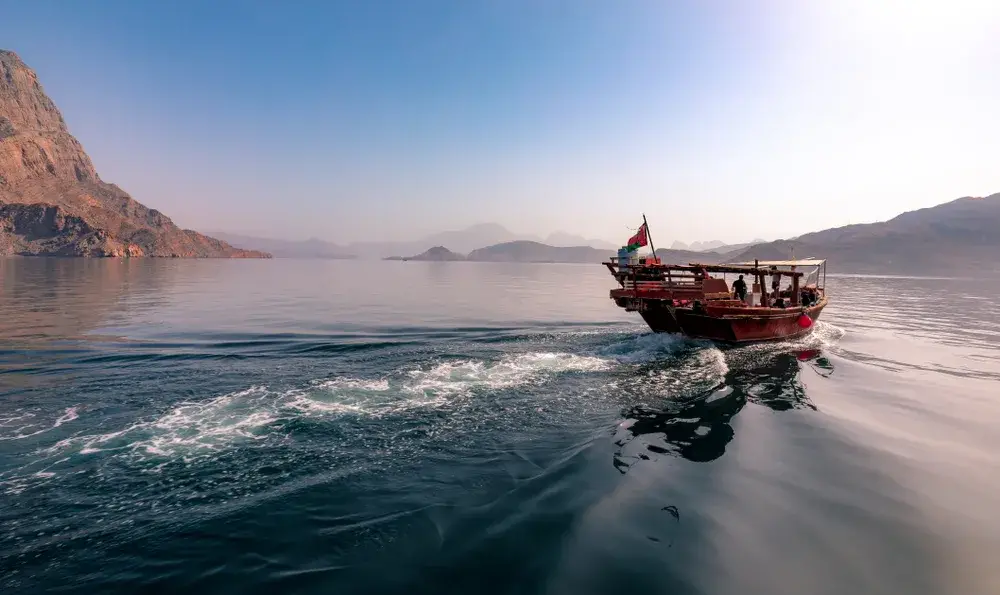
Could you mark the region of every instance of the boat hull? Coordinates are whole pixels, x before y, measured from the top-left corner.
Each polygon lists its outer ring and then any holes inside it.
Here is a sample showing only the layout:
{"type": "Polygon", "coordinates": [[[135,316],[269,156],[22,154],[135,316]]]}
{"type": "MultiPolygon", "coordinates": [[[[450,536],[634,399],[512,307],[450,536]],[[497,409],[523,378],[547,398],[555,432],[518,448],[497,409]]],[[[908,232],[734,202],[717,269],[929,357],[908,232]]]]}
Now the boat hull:
{"type": "Polygon", "coordinates": [[[797,309],[778,311],[771,309],[742,309],[760,311],[755,313],[737,313],[737,309],[731,309],[727,312],[695,311],[690,308],[646,307],[639,311],[643,319],[655,333],[678,333],[694,338],[730,343],[761,342],[793,339],[809,334],[815,325],[804,328],[798,322],[803,312],[815,322],[819,318],[826,303],[825,299],[821,303],[805,310],[797,309]]]}

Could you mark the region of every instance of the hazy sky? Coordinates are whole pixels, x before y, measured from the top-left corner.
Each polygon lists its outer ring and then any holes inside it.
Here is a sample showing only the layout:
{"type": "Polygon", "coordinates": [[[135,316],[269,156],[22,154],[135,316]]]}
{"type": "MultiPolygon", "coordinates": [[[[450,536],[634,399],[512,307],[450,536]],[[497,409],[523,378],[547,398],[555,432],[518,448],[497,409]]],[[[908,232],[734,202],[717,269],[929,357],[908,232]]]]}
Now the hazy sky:
{"type": "Polygon", "coordinates": [[[116,182],[143,203],[164,211],[182,226],[296,238],[315,236],[337,241],[410,237],[491,220],[523,233],[570,232],[622,242],[645,210],[657,242],[781,237],[849,223],[868,222],[964,196],[1000,193],[1000,0],[707,0],[673,1],[420,0],[337,2],[1,0],[0,46],[15,50],[37,73],[105,180],[116,182]]]}

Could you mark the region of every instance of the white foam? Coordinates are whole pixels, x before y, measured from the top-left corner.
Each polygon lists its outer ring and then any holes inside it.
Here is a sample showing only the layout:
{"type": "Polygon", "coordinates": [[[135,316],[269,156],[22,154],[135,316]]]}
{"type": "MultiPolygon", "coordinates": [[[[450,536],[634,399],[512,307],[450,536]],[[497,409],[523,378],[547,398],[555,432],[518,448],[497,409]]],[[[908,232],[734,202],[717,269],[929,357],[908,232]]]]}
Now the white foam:
{"type": "Polygon", "coordinates": [[[407,392],[429,396],[444,396],[465,395],[476,389],[494,390],[515,387],[537,380],[541,375],[577,371],[598,371],[607,369],[609,363],[601,358],[562,353],[526,353],[506,357],[494,363],[478,361],[463,361],[442,363],[428,370],[414,370],[409,372],[410,381],[402,387],[407,392]]]}
{"type": "Polygon", "coordinates": [[[324,400],[308,396],[304,394],[294,396],[287,402],[285,406],[290,409],[298,410],[303,413],[310,414],[355,414],[359,415],[372,413],[371,409],[363,406],[324,400]]]}
{"type": "Polygon", "coordinates": [[[597,371],[607,369],[609,362],[600,358],[561,353],[536,352],[507,356],[496,362],[486,362],[478,360],[462,360],[442,363],[426,368],[417,368],[386,378],[375,380],[365,380],[353,378],[339,378],[315,383],[313,390],[290,393],[284,406],[308,414],[351,414],[377,416],[402,413],[413,409],[441,407],[456,399],[470,396],[477,391],[500,390],[542,380],[547,375],[578,371],[597,371]]]}
{"type": "Polygon", "coordinates": [[[723,379],[730,369],[724,354],[717,346],[698,350],[696,358],[700,365],[700,369],[704,370],[706,378],[712,378],[723,379]]]}
{"type": "Polygon", "coordinates": [[[601,371],[609,369],[611,363],[603,358],[563,353],[527,353],[514,357],[514,365],[525,367],[545,372],[570,372],[575,371],[584,372],[601,371]]]}
{"type": "Polygon", "coordinates": [[[0,417],[0,427],[8,427],[14,422],[22,421],[30,418],[34,417],[34,413],[19,413],[21,414],[16,414],[10,417],[0,417]]]}
{"type": "Polygon", "coordinates": [[[367,380],[352,378],[337,378],[316,383],[317,386],[334,391],[343,390],[353,390],[377,392],[383,392],[390,390],[390,385],[388,379],[371,380],[367,380]]]}
{"type": "Polygon", "coordinates": [[[59,427],[65,423],[78,419],[78,408],[74,406],[65,409],[62,415],[45,428],[42,423],[28,421],[37,417],[34,413],[23,413],[0,419],[0,429],[13,428],[13,433],[0,435],[0,441],[20,440],[42,434],[59,427]]]}
{"type": "Polygon", "coordinates": [[[7,441],[24,439],[47,432],[50,428],[45,428],[33,431],[27,431],[33,428],[33,426],[22,426],[14,430],[14,433],[7,435],[0,435],[0,441],[7,441]]]}
{"type": "MultiPolygon", "coordinates": [[[[45,451],[51,453],[76,450],[80,454],[92,454],[104,451],[124,451],[165,456],[198,454],[224,447],[238,440],[259,438],[257,430],[272,423],[279,418],[266,404],[268,392],[260,387],[253,387],[246,390],[217,397],[200,403],[186,402],[177,405],[160,416],[148,421],[141,421],[123,429],[102,434],[80,435],[61,440],[45,451]]],[[[76,419],[67,411],[66,420],[76,419]]]]}
{"type": "Polygon", "coordinates": [[[132,448],[163,456],[170,456],[179,452],[214,450],[227,446],[236,441],[262,438],[257,430],[278,421],[278,415],[268,403],[269,394],[265,388],[253,387],[246,390],[221,396],[202,403],[182,403],[144,427],[135,426],[150,433],[149,437],[133,444],[132,448]]]}
{"type": "MultiPolygon", "coordinates": [[[[560,373],[604,370],[611,364],[605,359],[564,353],[526,353],[504,357],[494,363],[472,360],[441,363],[426,368],[404,371],[379,380],[345,377],[315,381],[306,388],[278,391],[258,386],[198,402],[179,403],[155,418],[138,421],[120,430],[99,434],[79,435],[64,439],[42,452],[50,455],[72,453],[85,455],[108,451],[148,458],[200,457],[244,442],[265,439],[269,434],[267,428],[283,421],[304,416],[329,416],[352,415],[379,416],[402,413],[410,409],[442,407],[455,399],[473,395],[477,390],[490,391],[544,381],[546,376],[560,373]]],[[[57,426],[78,418],[77,407],[66,409],[57,426]]]]}
{"type": "Polygon", "coordinates": [[[809,335],[816,339],[824,346],[829,347],[834,345],[840,341],[845,335],[846,331],[842,328],[828,322],[822,321],[818,321],[813,332],[809,335]]]}
{"type": "Polygon", "coordinates": [[[57,419],[53,427],[58,427],[65,423],[78,419],[78,412],[77,407],[70,407],[65,410],[64,415],[57,419]]]}

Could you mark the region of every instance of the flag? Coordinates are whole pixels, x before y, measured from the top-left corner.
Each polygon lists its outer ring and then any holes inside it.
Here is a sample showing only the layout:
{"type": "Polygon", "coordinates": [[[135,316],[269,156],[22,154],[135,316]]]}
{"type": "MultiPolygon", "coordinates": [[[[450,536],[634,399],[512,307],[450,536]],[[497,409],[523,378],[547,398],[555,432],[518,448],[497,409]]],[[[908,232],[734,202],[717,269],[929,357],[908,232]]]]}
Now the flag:
{"type": "Polygon", "coordinates": [[[637,233],[628,240],[627,245],[627,250],[630,252],[636,251],[640,247],[648,245],[648,237],[646,225],[644,222],[640,227],[637,233]]]}

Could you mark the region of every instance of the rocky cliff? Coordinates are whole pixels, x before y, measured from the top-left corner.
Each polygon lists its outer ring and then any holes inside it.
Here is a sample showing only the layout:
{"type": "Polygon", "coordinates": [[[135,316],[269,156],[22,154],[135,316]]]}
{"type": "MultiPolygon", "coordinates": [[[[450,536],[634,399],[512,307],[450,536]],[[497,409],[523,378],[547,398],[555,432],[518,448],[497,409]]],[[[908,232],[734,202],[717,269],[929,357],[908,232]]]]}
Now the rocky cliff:
{"type": "Polygon", "coordinates": [[[43,90],[35,73],[12,52],[0,49],[0,255],[215,257],[268,258],[266,253],[235,248],[226,243],[177,226],[166,216],[137,202],[119,187],[102,181],[80,143],[69,132],[60,112],[43,90]]]}

